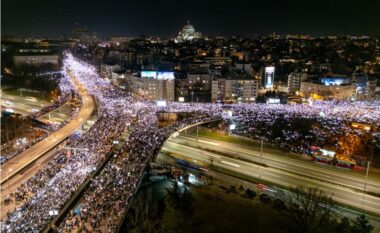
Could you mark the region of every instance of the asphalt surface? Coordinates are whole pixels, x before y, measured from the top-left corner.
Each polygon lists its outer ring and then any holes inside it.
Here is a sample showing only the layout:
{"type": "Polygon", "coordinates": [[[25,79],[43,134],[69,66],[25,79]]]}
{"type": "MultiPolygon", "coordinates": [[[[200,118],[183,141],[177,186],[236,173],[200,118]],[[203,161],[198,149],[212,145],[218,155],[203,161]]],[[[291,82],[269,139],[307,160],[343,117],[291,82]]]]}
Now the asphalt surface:
{"type": "Polygon", "coordinates": [[[1,102],[2,108],[9,108],[13,109],[15,113],[18,113],[24,116],[25,116],[29,115],[33,113],[33,111],[38,111],[45,106],[49,104],[48,102],[36,99],[34,100],[30,100],[26,99],[26,97],[11,95],[10,95],[3,92],[1,94],[1,102]]]}
{"type": "MultiPolygon", "coordinates": [[[[286,187],[295,187],[300,186],[310,188],[317,188],[329,195],[333,195],[333,199],[338,202],[360,209],[371,212],[376,214],[380,214],[380,198],[373,195],[363,193],[365,178],[361,175],[351,174],[351,172],[316,164],[311,162],[288,158],[266,153],[261,157],[259,151],[248,148],[241,145],[205,138],[201,138],[197,139],[189,136],[179,136],[168,141],[162,151],[185,157],[190,161],[199,162],[219,168],[263,180],[286,187]]],[[[376,193],[380,193],[380,180],[369,178],[367,184],[367,191],[376,193]]]]}

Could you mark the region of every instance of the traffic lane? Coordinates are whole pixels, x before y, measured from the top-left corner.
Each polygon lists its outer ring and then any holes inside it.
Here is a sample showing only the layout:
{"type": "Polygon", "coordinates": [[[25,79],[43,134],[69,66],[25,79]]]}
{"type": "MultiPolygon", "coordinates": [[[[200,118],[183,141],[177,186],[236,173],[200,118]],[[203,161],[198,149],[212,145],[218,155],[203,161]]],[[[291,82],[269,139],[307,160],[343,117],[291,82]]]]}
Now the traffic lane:
{"type": "MultiPolygon", "coordinates": [[[[263,157],[261,159],[260,152],[257,151],[240,148],[239,145],[229,143],[208,141],[207,139],[203,139],[196,142],[194,138],[190,138],[181,136],[173,139],[170,141],[189,144],[195,147],[199,145],[205,148],[220,151],[220,148],[224,148],[228,151],[237,153],[239,157],[261,163],[262,161],[268,165],[304,174],[310,176],[317,177],[324,180],[328,179],[340,184],[345,184],[350,187],[358,189],[364,189],[365,177],[360,177],[341,172],[338,170],[335,172],[330,169],[326,169],[295,160],[294,159],[282,158],[279,156],[263,153],[263,157]]],[[[370,192],[380,193],[380,181],[376,180],[368,179],[366,190],[370,192]]]]}
{"type": "MultiPolygon", "coordinates": [[[[275,159],[278,158],[282,158],[280,159],[285,160],[293,162],[293,161],[304,164],[311,167],[321,168],[327,171],[328,173],[328,171],[345,174],[346,175],[350,175],[354,177],[359,177],[364,178],[365,176],[365,172],[366,171],[362,172],[347,170],[338,170],[334,167],[330,166],[326,167],[327,166],[321,166],[320,164],[308,161],[303,161],[287,157],[288,156],[280,157],[278,155],[267,153],[268,152],[263,152],[264,157],[266,155],[275,159]]],[[[231,147],[235,147],[240,150],[245,151],[257,151],[260,149],[254,150],[248,146],[237,144],[227,142],[209,138],[205,137],[198,137],[202,140],[197,140],[201,143],[204,142],[213,145],[215,145],[228,148],[231,147]]],[[[185,136],[181,135],[178,137],[174,139],[187,139],[196,140],[196,137],[191,135],[187,135],[185,136]]],[[[373,178],[369,178],[369,179],[373,179],[377,181],[380,181],[380,179],[373,178]]],[[[376,173],[377,172],[371,171],[372,173],[376,173]]]]}
{"type": "MultiPolygon", "coordinates": [[[[238,185],[239,187],[239,183],[245,187],[250,187],[251,189],[255,189],[258,187],[253,183],[252,182],[254,181],[248,181],[239,179],[211,169],[212,168],[208,168],[208,171],[204,174],[207,174],[207,176],[211,176],[218,179],[227,181],[232,184],[238,185]]],[[[352,209],[349,209],[344,206],[341,206],[337,205],[339,206],[334,206],[335,211],[344,214],[344,216],[348,216],[353,219],[357,216],[363,213],[352,209]]],[[[170,161],[171,157],[161,152],[157,158],[158,160],[163,162],[166,163],[170,161]]],[[[378,227],[380,227],[380,220],[377,216],[367,215],[369,216],[366,216],[370,218],[372,223],[376,225],[378,227]]],[[[266,192],[275,196],[278,194],[271,191],[267,190],[263,190],[261,191],[266,192]]],[[[337,202],[342,202],[344,198],[339,197],[335,196],[337,202]]],[[[284,189],[279,190],[289,194],[291,193],[291,192],[284,189]]],[[[313,188],[317,188],[317,187],[309,184],[308,187],[313,188]]]]}
{"type": "Polygon", "coordinates": [[[40,108],[46,105],[47,104],[49,104],[49,102],[41,100],[36,99],[36,100],[31,101],[26,99],[26,98],[21,96],[17,96],[5,94],[3,92],[2,99],[3,100],[7,100],[13,103],[19,103],[24,104],[35,107],[40,107],[40,108]]]}
{"type": "Polygon", "coordinates": [[[8,108],[12,109],[17,113],[19,113],[25,115],[30,115],[32,113],[41,109],[41,107],[30,106],[30,105],[19,103],[13,103],[10,107],[3,99],[2,101],[2,105],[4,108],[8,108]]]}
{"type": "MultiPolygon", "coordinates": [[[[208,152],[200,153],[195,150],[187,150],[185,151],[173,150],[170,152],[180,154],[184,157],[189,157],[195,162],[200,161],[207,164],[211,164],[211,158],[213,166],[216,166],[242,174],[247,175],[271,182],[272,183],[276,183],[286,187],[294,188],[298,186],[319,188],[328,195],[333,195],[333,199],[339,202],[352,206],[379,214],[380,213],[380,199],[372,196],[367,196],[363,201],[363,194],[357,193],[347,189],[337,187],[333,185],[307,179],[303,177],[299,177],[282,171],[264,167],[230,158],[208,152]],[[373,204],[378,202],[379,204],[373,204]]],[[[171,150],[165,146],[163,151],[171,150]]]]}
{"type": "Polygon", "coordinates": [[[10,108],[15,112],[13,113],[20,114],[23,116],[27,116],[31,114],[31,111],[31,110],[29,109],[22,109],[11,107],[6,106],[2,105],[1,107],[2,111],[3,111],[8,108],[10,108]],[[30,110],[29,112],[28,110],[29,110],[30,110]]]}
{"type": "Polygon", "coordinates": [[[311,188],[317,188],[323,191],[326,195],[331,196],[335,201],[351,206],[378,214],[380,214],[380,199],[372,196],[366,196],[363,199],[363,194],[358,193],[349,191],[348,190],[340,189],[330,185],[308,180],[303,179],[299,177],[294,177],[288,174],[279,172],[268,171],[264,168],[256,169],[250,169],[250,165],[243,164],[245,162],[239,163],[240,167],[237,167],[222,163],[218,161],[213,162],[213,166],[217,166],[237,172],[264,180],[287,187],[292,188],[300,187],[311,188]]]}
{"type": "MultiPolygon", "coordinates": [[[[282,163],[280,156],[274,159],[265,156],[261,157],[259,152],[252,151],[248,154],[244,152],[238,151],[239,147],[234,149],[225,147],[225,150],[229,151],[233,151],[238,154],[239,157],[252,161],[259,163],[264,163],[269,166],[274,167],[292,172],[309,176],[315,178],[328,181],[333,182],[339,185],[344,185],[355,189],[364,190],[364,185],[365,179],[361,179],[347,175],[348,176],[344,176],[344,174],[339,172],[333,173],[329,170],[315,168],[314,166],[308,167],[302,163],[300,164],[296,161],[292,161],[293,163],[285,159],[284,159],[282,163]]],[[[380,193],[380,187],[379,182],[368,180],[366,190],[370,192],[376,193],[380,193]]],[[[186,144],[186,145],[195,147],[197,146],[197,142],[191,140],[183,139],[177,139],[175,138],[167,143],[172,143],[181,142],[186,144]]],[[[202,140],[198,140],[198,145],[200,145],[204,148],[214,149],[212,150],[220,151],[220,148],[223,148],[222,144],[214,145],[216,146],[210,148],[210,146],[202,140]]]]}

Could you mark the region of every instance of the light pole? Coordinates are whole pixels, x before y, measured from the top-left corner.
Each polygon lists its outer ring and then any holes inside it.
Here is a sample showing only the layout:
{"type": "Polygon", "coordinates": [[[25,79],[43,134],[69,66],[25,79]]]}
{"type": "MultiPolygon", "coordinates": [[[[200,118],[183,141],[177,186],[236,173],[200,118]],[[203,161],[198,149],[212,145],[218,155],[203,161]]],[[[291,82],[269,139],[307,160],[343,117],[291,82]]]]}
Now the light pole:
{"type": "Polygon", "coordinates": [[[367,183],[368,177],[369,172],[370,164],[372,161],[374,150],[374,148],[372,147],[370,160],[366,162],[368,163],[367,164],[366,175],[365,182],[363,190],[364,194],[365,195],[367,183]]]}
{"type": "Polygon", "coordinates": [[[197,138],[197,144],[198,142],[198,138],[199,134],[198,125],[196,126],[197,138]]]}
{"type": "Polygon", "coordinates": [[[262,158],[263,154],[263,137],[261,137],[261,146],[260,153],[261,159],[261,163],[263,163],[263,156],[262,158]]]}

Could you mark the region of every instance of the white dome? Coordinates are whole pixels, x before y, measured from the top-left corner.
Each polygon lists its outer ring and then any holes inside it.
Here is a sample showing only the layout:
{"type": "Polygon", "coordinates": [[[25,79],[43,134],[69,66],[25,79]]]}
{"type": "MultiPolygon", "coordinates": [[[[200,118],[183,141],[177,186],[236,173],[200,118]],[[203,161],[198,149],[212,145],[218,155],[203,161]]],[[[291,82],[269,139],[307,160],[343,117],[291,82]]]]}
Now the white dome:
{"type": "Polygon", "coordinates": [[[195,30],[193,26],[190,24],[186,24],[188,25],[184,25],[183,30],[195,30]]]}

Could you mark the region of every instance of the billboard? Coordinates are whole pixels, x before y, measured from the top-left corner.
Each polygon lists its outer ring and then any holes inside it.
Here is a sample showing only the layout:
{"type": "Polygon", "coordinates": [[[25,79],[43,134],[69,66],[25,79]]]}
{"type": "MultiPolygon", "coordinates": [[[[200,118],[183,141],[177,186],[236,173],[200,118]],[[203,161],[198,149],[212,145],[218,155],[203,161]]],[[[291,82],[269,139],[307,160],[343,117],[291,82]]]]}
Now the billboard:
{"type": "Polygon", "coordinates": [[[144,78],[152,79],[165,80],[174,80],[174,72],[170,71],[141,71],[141,77],[144,78]]]}
{"type": "Polygon", "coordinates": [[[275,67],[271,66],[269,67],[265,67],[264,82],[264,87],[267,89],[273,88],[274,80],[275,67]]]}
{"type": "Polygon", "coordinates": [[[268,104],[280,104],[280,99],[276,98],[268,98],[267,103],[268,104]]]}
{"type": "Polygon", "coordinates": [[[174,80],[174,72],[166,72],[158,71],[157,74],[157,79],[162,80],[174,80]]]}
{"type": "Polygon", "coordinates": [[[157,74],[156,71],[141,71],[141,77],[144,78],[155,79],[157,78],[157,74]]]}

